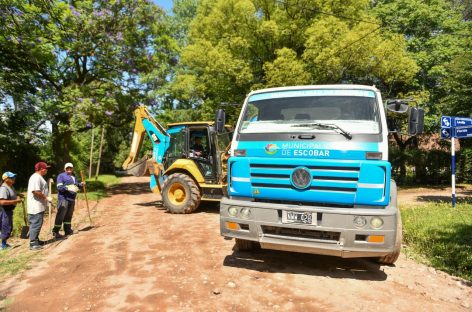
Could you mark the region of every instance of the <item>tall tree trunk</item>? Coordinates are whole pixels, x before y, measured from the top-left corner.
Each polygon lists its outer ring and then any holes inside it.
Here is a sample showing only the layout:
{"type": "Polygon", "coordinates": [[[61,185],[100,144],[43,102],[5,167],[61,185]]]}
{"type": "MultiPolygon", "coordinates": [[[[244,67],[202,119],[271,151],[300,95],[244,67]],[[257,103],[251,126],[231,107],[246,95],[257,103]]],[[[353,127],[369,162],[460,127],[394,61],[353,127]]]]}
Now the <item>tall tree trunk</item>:
{"type": "Polygon", "coordinates": [[[399,148],[400,152],[400,163],[399,167],[400,169],[399,184],[403,184],[404,183],[406,179],[407,165],[408,158],[406,154],[406,150],[408,146],[410,146],[415,137],[412,136],[408,137],[404,142],[402,136],[402,135],[398,133],[393,133],[393,136],[399,148]]]}
{"type": "Polygon", "coordinates": [[[55,120],[52,124],[52,148],[54,160],[54,164],[57,168],[61,168],[65,163],[71,161],[70,152],[71,143],[72,139],[72,133],[70,130],[62,131],[59,129],[58,122],[55,120]]]}

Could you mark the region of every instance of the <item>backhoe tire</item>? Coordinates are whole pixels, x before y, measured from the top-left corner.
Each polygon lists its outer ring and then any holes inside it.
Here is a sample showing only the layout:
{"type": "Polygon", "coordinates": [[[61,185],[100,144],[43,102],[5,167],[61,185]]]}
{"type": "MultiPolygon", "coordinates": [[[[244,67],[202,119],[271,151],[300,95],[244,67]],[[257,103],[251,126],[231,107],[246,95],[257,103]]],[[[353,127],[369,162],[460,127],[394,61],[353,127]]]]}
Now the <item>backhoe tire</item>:
{"type": "Polygon", "coordinates": [[[200,190],[196,183],[192,178],[185,174],[180,173],[176,173],[169,176],[165,182],[162,191],[162,200],[167,211],[174,214],[186,214],[194,212],[199,206],[201,198],[200,190]]]}
{"type": "Polygon", "coordinates": [[[402,222],[400,212],[400,210],[397,210],[398,216],[396,232],[396,238],[395,242],[394,251],[391,253],[385,256],[381,257],[377,259],[377,262],[381,264],[392,265],[396,262],[399,257],[401,250],[402,236],[403,238],[402,231],[403,227],[402,226],[402,222]]]}
{"type": "Polygon", "coordinates": [[[234,250],[237,251],[250,251],[260,249],[260,244],[257,242],[246,240],[236,238],[235,241],[234,250]]]}

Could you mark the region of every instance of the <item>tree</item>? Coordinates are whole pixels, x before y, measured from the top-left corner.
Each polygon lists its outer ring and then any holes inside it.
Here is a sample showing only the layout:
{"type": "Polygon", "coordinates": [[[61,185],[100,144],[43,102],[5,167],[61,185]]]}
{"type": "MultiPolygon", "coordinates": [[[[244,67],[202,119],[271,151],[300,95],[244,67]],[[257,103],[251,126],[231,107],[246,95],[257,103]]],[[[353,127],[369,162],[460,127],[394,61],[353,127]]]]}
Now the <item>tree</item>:
{"type": "MultiPolygon", "coordinates": [[[[456,1],[433,0],[428,1],[414,0],[383,0],[373,2],[374,13],[378,16],[384,26],[393,32],[400,34],[405,38],[407,51],[419,66],[419,70],[414,78],[400,89],[392,90],[394,94],[415,99],[426,110],[425,123],[425,129],[427,133],[438,133],[440,116],[446,111],[460,111],[461,96],[470,92],[470,88],[460,80],[467,77],[459,73],[456,63],[470,49],[471,27],[470,22],[464,21],[462,13],[467,14],[463,7],[451,5],[456,1]],[[448,107],[439,104],[443,102],[448,103],[448,107]],[[451,75],[454,71],[458,75],[451,75]]],[[[414,151],[419,149],[418,140],[412,137],[393,135],[400,150],[400,156],[403,160],[407,159],[407,149],[410,148],[414,151]]],[[[411,157],[409,164],[419,168],[425,168],[422,157],[411,157]]],[[[402,162],[400,180],[404,180],[406,162],[402,162]]],[[[417,174],[426,174],[425,170],[416,170],[418,180],[424,179],[417,174]]]]}
{"type": "Polygon", "coordinates": [[[87,130],[93,125],[104,124],[122,126],[130,120],[134,106],[143,102],[153,104],[149,90],[167,83],[166,76],[172,64],[175,46],[164,18],[164,12],[151,2],[144,0],[118,1],[41,1],[8,0],[1,5],[0,66],[4,69],[0,75],[0,89],[2,93],[11,95],[18,108],[28,98],[34,99],[32,108],[50,122],[52,130],[52,146],[55,160],[58,164],[69,160],[73,134],[87,130]]]}
{"type": "MultiPolygon", "coordinates": [[[[281,1],[269,0],[201,0],[199,4],[196,16],[190,25],[188,44],[182,51],[179,69],[172,86],[172,91],[176,99],[192,100],[194,107],[201,107],[204,116],[209,116],[223,102],[240,103],[251,89],[280,85],[345,82],[377,84],[382,89],[388,89],[408,83],[414,76],[418,68],[413,60],[405,51],[405,42],[402,37],[381,27],[381,23],[368,10],[368,0],[355,0],[344,2],[330,2],[307,0],[298,1],[290,0],[281,1]]],[[[228,114],[233,121],[237,116],[238,110],[233,108],[228,114]]]]}

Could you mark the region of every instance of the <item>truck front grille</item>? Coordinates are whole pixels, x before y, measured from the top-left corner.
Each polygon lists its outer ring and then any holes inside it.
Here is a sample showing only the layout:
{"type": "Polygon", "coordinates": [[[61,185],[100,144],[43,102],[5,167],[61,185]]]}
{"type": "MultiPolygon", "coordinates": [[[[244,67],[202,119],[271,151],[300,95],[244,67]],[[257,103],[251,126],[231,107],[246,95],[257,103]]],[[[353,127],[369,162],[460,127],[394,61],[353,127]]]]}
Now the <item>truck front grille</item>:
{"type": "Polygon", "coordinates": [[[277,236],[284,238],[299,238],[306,239],[321,240],[329,242],[338,242],[340,237],[340,232],[322,231],[312,230],[292,228],[278,227],[262,225],[262,230],[264,235],[277,236]]]}
{"type": "MultiPolygon", "coordinates": [[[[357,190],[357,183],[359,178],[360,166],[343,166],[321,165],[306,165],[305,168],[309,169],[313,179],[311,185],[305,190],[318,191],[355,193],[357,190]]],[[[251,186],[259,188],[290,189],[295,189],[291,181],[291,174],[295,168],[299,167],[298,165],[276,164],[265,164],[251,163],[250,168],[251,186]]]]}

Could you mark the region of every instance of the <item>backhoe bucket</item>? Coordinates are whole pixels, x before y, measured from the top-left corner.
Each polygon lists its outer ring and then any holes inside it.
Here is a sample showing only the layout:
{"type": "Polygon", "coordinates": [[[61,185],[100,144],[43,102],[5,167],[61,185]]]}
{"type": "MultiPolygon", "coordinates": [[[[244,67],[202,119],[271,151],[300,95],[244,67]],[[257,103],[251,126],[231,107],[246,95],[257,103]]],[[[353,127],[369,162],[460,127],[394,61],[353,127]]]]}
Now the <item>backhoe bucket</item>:
{"type": "Polygon", "coordinates": [[[138,177],[146,175],[149,175],[149,171],[148,169],[147,162],[149,158],[145,155],[142,159],[130,165],[125,171],[128,174],[138,177]]]}

